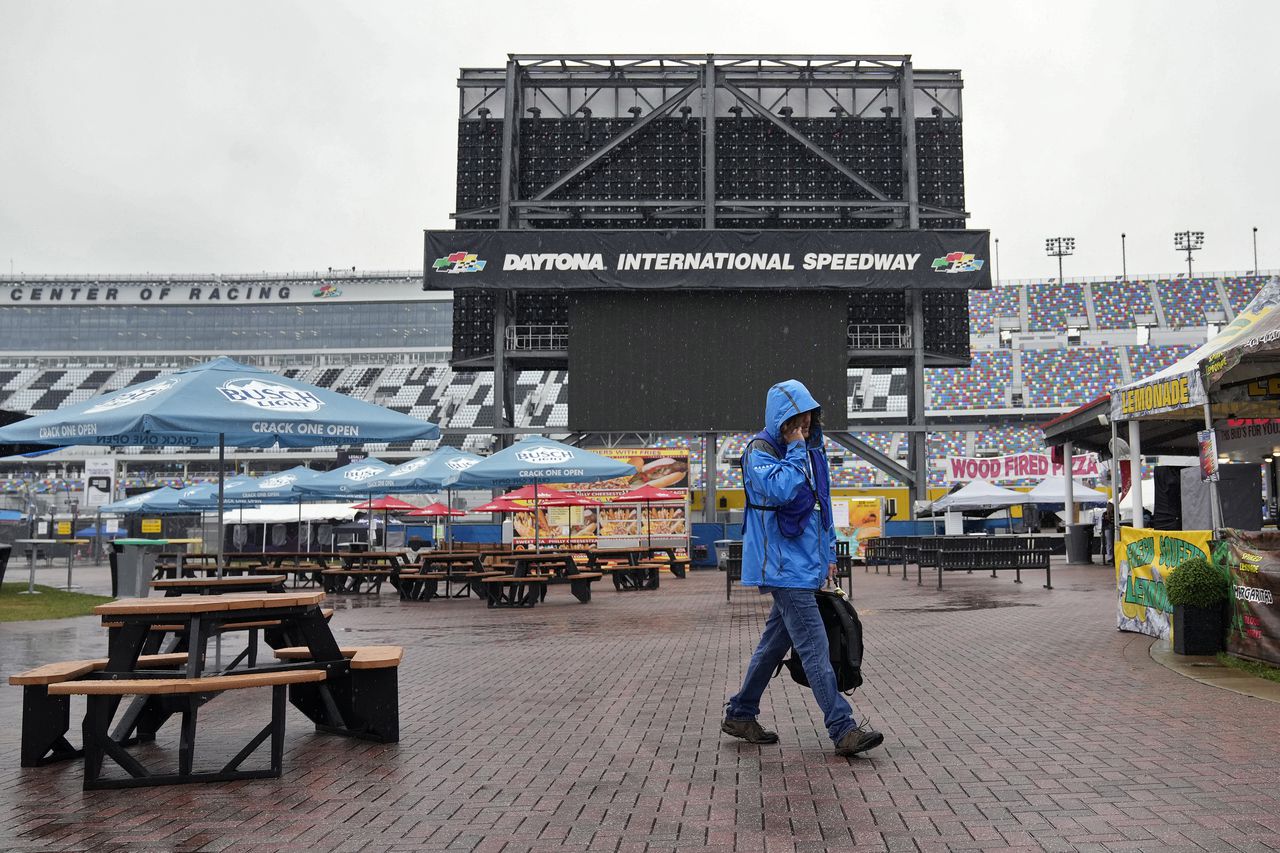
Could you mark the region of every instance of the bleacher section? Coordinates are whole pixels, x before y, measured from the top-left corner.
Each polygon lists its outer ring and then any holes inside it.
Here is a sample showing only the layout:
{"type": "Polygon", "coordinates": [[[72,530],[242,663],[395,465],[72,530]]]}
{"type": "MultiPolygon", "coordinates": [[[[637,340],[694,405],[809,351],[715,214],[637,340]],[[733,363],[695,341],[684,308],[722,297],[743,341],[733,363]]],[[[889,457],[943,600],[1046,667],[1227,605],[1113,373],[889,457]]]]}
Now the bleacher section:
{"type": "Polygon", "coordinates": [[[1007,392],[1012,388],[1012,352],[1008,350],[973,351],[970,368],[939,368],[926,371],[927,409],[976,410],[1009,407],[1007,392]]]}
{"type": "Polygon", "coordinates": [[[1119,281],[1094,283],[1091,288],[1094,302],[1096,326],[1100,329],[1112,329],[1135,328],[1138,315],[1148,315],[1154,317],[1155,312],[1151,297],[1150,287],[1147,283],[1134,281],[1119,281]]]}
{"type": "Polygon", "coordinates": [[[1214,280],[1194,278],[1175,280],[1162,279],[1156,282],[1161,304],[1164,310],[1165,324],[1171,328],[1178,328],[1203,326],[1209,321],[1219,321],[1224,314],[1223,305],[1214,280]],[[1206,315],[1218,318],[1218,320],[1207,320],[1206,315]]]}
{"type": "Polygon", "coordinates": [[[1122,372],[1116,351],[1109,348],[1076,347],[1050,350],[1028,350],[1021,353],[1025,405],[1030,408],[1053,408],[1066,410],[1090,401],[1122,383],[1122,372]]]}
{"type": "Polygon", "coordinates": [[[1191,352],[1196,348],[1193,344],[1184,346],[1142,347],[1131,347],[1127,348],[1130,370],[1133,381],[1141,380],[1165,368],[1191,352]]]}
{"type": "Polygon", "coordinates": [[[1262,283],[1259,278],[1251,276],[1227,276],[1222,279],[1223,288],[1227,295],[1230,308],[1235,313],[1242,311],[1254,297],[1260,288],[1262,283]]]}
{"type": "Polygon", "coordinates": [[[969,303],[970,327],[973,334],[990,333],[996,330],[996,318],[1003,317],[1019,318],[1020,314],[1020,299],[1021,287],[998,286],[989,291],[969,291],[969,303]]]}
{"type": "Polygon", "coordinates": [[[1027,287],[1028,305],[1028,330],[1033,331],[1063,331],[1070,325],[1088,327],[1087,311],[1082,284],[1068,282],[1060,284],[1033,284],[1027,287]],[[1073,318],[1082,318],[1083,322],[1073,322],[1073,318]]]}

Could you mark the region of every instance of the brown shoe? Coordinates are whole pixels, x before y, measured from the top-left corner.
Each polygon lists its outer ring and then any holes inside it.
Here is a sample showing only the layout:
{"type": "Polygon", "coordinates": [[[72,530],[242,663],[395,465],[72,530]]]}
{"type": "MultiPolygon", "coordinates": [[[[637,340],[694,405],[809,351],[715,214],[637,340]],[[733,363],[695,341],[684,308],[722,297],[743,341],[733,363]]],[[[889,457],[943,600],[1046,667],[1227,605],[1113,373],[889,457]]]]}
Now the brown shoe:
{"type": "Polygon", "coordinates": [[[869,727],[869,721],[864,721],[860,726],[848,732],[836,742],[835,754],[842,756],[852,756],[874,748],[882,744],[884,739],[883,734],[869,727]]]}
{"type": "Polygon", "coordinates": [[[763,729],[756,720],[733,720],[725,718],[721,727],[722,732],[754,744],[773,744],[779,741],[778,735],[774,732],[763,729]]]}

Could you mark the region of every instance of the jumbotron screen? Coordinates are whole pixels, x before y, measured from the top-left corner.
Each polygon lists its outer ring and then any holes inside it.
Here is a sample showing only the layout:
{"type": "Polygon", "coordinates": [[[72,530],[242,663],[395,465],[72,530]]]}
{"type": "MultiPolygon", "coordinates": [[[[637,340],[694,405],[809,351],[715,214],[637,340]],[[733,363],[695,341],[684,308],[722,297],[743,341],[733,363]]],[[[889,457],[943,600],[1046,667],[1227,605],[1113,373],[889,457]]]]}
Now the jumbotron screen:
{"type": "Polygon", "coordinates": [[[801,380],[823,406],[823,423],[829,430],[847,428],[847,294],[833,291],[683,292],[676,293],[582,292],[571,295],[570,311],[568,420],[571,430],[606,432],[637,431],[754,431],[763,427],[766,390],[783,379],[801,380]]]}

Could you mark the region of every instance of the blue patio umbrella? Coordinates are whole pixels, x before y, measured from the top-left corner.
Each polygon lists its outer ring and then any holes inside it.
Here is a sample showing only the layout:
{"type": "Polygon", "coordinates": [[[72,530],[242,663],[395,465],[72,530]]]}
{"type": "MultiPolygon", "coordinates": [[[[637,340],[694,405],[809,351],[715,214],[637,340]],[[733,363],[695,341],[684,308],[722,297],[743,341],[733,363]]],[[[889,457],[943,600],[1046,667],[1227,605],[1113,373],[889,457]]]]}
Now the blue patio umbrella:
{"type": "Polygon", "coordinates": [[[226,357],[0,428],[0,443],[35,443],[55,445],[140,446],[179,446],[300,447],[438,438],[439,430],[435,424],[235,361],[226,357]]]}
{"type": "Polygon", "coordinates": [[[112,502],[99,507],[99,511],[106,514],[135,514],[151,512],[156,502],[164,502],[177,499],[170,496],[176,496],[180,490],[168,486],[164,486],[154,490],[112,502]]]}
{"type": "MultiPolygon", "coordinates": [[[[430,454],[401,464],[371,479],[368,484],[371,491],[382,493],[418,493],[444,490],[449,493],[448,502],[450,506],[452,489],[443,486],[446,478],[466,470],[481,462],[482,457],[454,448],[445,446],[430,454]]],[[[445,542],[451,545],[451,516],[445,516],[445,542]]]]}
{"type": "Polygon", "coordinates": [[[375,458],[369,457],[302,481],[295,482],[292,487],[295,492],[307,495],[336,498],[356,498],[365,497],[371,494],[370,482],[391,470],[393,466],[375,458]]]}
{"type": "MultiPolygon", "coordinates": [[[[225,446],[260,447],[305,447],[438,438],[440,430],[435,424],[225,358],[219,359],[0,428],[0,443],[33,443],[53,445],[144,446],[218,446],[220,479],[225,446]]],[[[222,536],[217,551],[222,554],[222,536]]]]}
{"type": "MultiPolygon", "coordinates": [[[[295,484],[316,478],[322,473],[304,466],[297,466],[288,470],[271,474],[259,478],[243,477],[239,482],[226,486],[223,508],[229,505],[243,507],[267,504],[297,503],[299,514],[298,524],[299,540],[301,545],[301,520],[303,496],[294,489],[295,484]]],[[[218,509],[216,494],[212,500],[206,499],[194,504],[203,508],[218,509]]]]}
{"type": "Polygon", "coordinates": [[[361,498],[372,500],[373,493],[369,483],[383,476],[394,466],[375,458],[369,457],[325,473],[294,486],[296,492],[315,497],[344,498],[352,499],[361,498]]]}
{"type": "MultiPolygon", "coordinates": [[[[234,504],[240,506],[250,506],[266,504],[292,503],[299,500],[300,494],[293,489],[296,484],[318,477],[322,473],[303,466],[297,466],[293,468],[261,477],[241,477],[237,483],[227,482],[224,497],[224,504],[234,504]]],[[[206,509],[217,509],[216,494],[211,497],[205,496],[183,502],[191,506],[206,509]]]]}
{"type": "MultiPolygon", "coordinates": [[[[529,437],[466,469],[446,476],[443,484],[447,487],[485,487],[559,483],[596,482],[634,474],[636,469],[632,465],[577,447],[540,437],[529,437]]],[[[534,512],[535,550],[538,546],[539,520],[537,494],[535,490],[534,512]]]]}

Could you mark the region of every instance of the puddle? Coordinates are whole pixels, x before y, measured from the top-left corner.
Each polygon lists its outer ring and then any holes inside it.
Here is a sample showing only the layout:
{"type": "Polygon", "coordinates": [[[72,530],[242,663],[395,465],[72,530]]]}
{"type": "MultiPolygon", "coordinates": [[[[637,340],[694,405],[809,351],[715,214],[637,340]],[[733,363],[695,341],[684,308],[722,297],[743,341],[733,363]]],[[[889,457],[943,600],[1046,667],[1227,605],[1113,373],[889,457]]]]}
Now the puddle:
{"type": "Polygon", "coordinates": [[[892,612],[903,612],[932,613],[969,611],[1004,608],[1009,607],[1036,607],[1041,606],[1034,603],[995,598],[984,594],[971,592],[948,596],[945,600],[936,604],[918,607],[900,608],[886,608],[892,612]]]}

